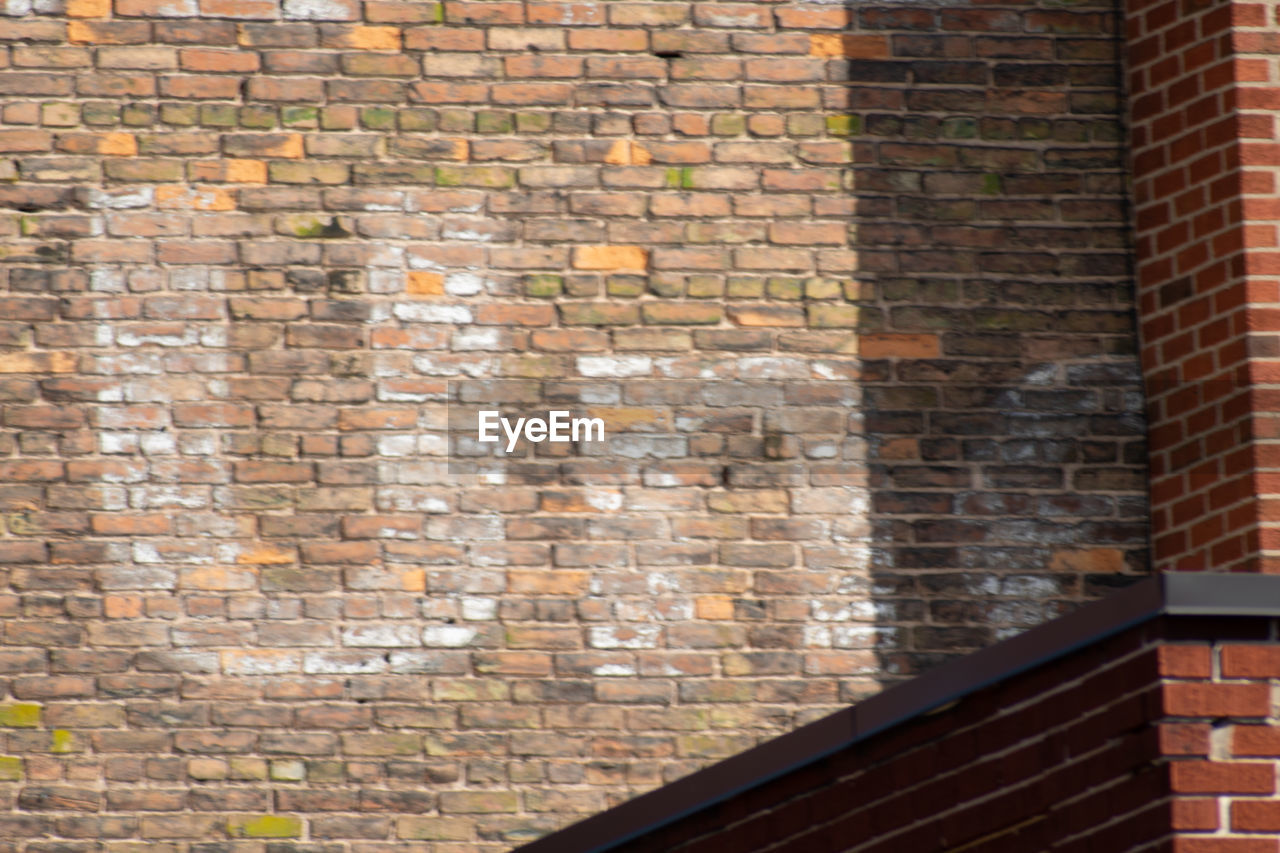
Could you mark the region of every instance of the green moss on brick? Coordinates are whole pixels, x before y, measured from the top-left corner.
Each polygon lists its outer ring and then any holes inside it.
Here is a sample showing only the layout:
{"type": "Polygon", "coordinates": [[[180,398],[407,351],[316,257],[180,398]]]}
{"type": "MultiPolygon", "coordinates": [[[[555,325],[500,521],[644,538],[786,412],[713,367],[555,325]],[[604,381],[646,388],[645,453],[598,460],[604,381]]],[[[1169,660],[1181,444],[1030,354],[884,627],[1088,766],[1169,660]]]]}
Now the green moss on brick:
{"type": "Polygon", "coordinates": [[[238,114],[239,125],[246,128],[263,129],[274,128],[277,123],[276,109],[269,107],[252,106],[240,108],[238,114]]]}
{"type": "Polygon", "coordinates": [[[551,127],[551,115],[547,113],[534,113],[516,113],[516,125],[518,133],[539,133],[546,132],[551,127]]]}
{"type": "Polygon", "coordinates": [[[295,236],[302,238],[306,238],[319,237],[323,236],[324,225],[317,220],[309,223],[299,224],[295,225],[292,230],[295,236]]]}
{"type": "Polygon", "coordinates": [[[0,756],[0,781],[20,781],[23,776],[23,762],[21,758],[12,756],[0,756]]]}
{"type": "Polygon", "coordinates": [[[544,274],[526,276],[524,280],[524,289],[527,296],[538,298],[546,298],[555,296],[563,292],[563,277],[559,275],[544,274]]]}
{"type": "Polygon", "coordinates": [[[842,281],[835,279],[815,277],[804,280],[804,296],[809,299],[837,299],[843,295],[842,281]]]}
{"type": "Polygon", "coordinates": [[[54,729],[51,733],[50,751],[56,754],[65,754],[77,751],[74,741],[74,736],[70,731],[63,729],[54,729]]]}
{"type": "Polygon", "coordinates": [[[830,135],[841,136],[859,135],[862,131],[862,120],[860,116],[852,115],[827,116],[826,121],[827,130],[830,135]]]}
{"type": "Polygon", "coordinates": [[[316,782],[334,783],[346,781],[345,764],[339,761],[318,760],[306,762],[306,771],[307,781],[316,782]]]}
{"type": "Polygon", "coordinates": [[[122,112],[122,121],[125,125],[142,127],[149,126],[155,122],[157,115],[156,106],[147,104],[130,104],[123,107],[122,112]]]}
{"type": "MultiPolygon", "coordinates": [[[[165,124],[180,126],[193,126],[199,123],[199,110],[196,105],[184,104],[162,104],[160,110],[161,121],[165,124]]],[[[85,105],[87,109],[91,105],[85,105]]]]}
{"type": "Polygon", "coordinates": [[[999,194],[1002,190],[1002,183],[1001,178],[998,174],[992,173],[987,173],[983,175],[982,192],[988,195],[994,195],[999,194]]]}
{"type": "Polygon", "coordinates": [[[35,728],[40,726],[42,707],[37,703],[11,703],[9,704],[0,704],[0,727],[21,728],[35,728]]]}
{"type": "Polygon", "coordinates": [[[825,124],[822,116],[809,114],[798,114],[787,117],[787,130],[789,134],[797,136],[817,136],[821,134],[825,124]]]}
{"type": "Polygon", "coordinates": [[[648,284],[649,290],[655,295],[667,298],[678,298],[684,295],[686,290],[686,277],[678,273],[656,273],[649,277],[648,284]]]}
{"type": "MultiPolygon", "coordinates": [[[[120,117],[120,106],[114,103],[97,101],[84,104],[81,108],[81,120],[86,124],[97,126],[111,126],[119,123],[120,117]]],[[[191,120],[186,124],[195,124],[196,109],[192,106],[186,106],[187,114],[191,116],[191,120]]],[[[185,106],[181,105],[166,104],[162,108],[162,112],[167,108],[185,106]]]]}
{"type": "Polygon", "coordinates": [[[510,112],[483,110],[476,114],[476,130],[480,133],[511,133],[515,127],[515,118],[510,112]]]}
{"type": "Polygon", "coordinates": [[[464,110],[443,110],[438,113],[438,129],[445,132],[468,133],[472,131],[474,122],[472,113],[464,110]]]}
{"type": "Polygon", "coordinates": [[[301,126],[314,127],[318,126],[319,109],[314,107],[284,107],[281,111],[281,121],[284,126],[301,126]]]}
{"type": "Polygon", "coordinates": [[[263,780],[268,778],[267,762],[258,758],[231,758],[228,763],[229,778],[236,780],[263,780]]]}
{"type": "Polygon", "coordinates": [[[350,232],[344,228],[337,217],[329,217],[329,222],[324,222],[319,219],[304,219],[293,224],[292,229],[295,236],[302,238],[335,238],[352,236],[350,232]]]}
{"type": "Polygon", "coordinates": [[[442,166],[435,169],[435,178],[437,186],[467,186],[491,188],[507,188],[515,185],[515,170],[503,167],[481,166],[442,166]]]}
{"type": "Polygon", "coordinates": [[[809,325],[815,328],[858,328],[860,311],[857,306],[845,305],[809,305],[807,309],[809,325]]]}
{"type": "Polygon", "coordinates": [[[712,134],[718,136],[737,136],[746,132],[746,117],[742,114],[725,114],[717,114],[712,117],[711,126],[712,134]]]}
{"type": "Polygon", "coordinates": [[[428,132],[435,129],[437,116],[434,111],[422,109],[407,109],[399,112],[397,117],[400,129],[404,131],[428,132]]]}
{"type": "Polygon", "coordinates": [[[200,123],[205,126],[224,127],[235,127],[238,119],[238,109],[233,105],[217,104],[203,105],[200,111],[200,123]]]}
{"type": "Polygon", "coordinates": [[[764,295],[765,281],[762,277],[733,276],[728,279],[726,295],[732,298],[759,298],[764,295]]]}
{"type": "Polygon", "coordinates": [[[718,276],[704,275],[692,275],[687,278],[686,289],[686,295],[692,298],[712,298],[722,296],[724,292],[724,280],[718,276]]]}
{"type": "Polygon", "coordinates": [[[766,292],[769,297],[775,299],[792,301],[802,299],[804,295],[804,284],[803,280],[792,278],[775,277],[768,279],[766,292]]]}
{"type": "Polygon", "coordinates": [[[606,292],[611,296],[629,298],[642,296],[646,289],[646,279],[641,276],[618,275],[609,277],[606,282],[606,292]]]}
{"type": "Polygon", "coordinates": [[[971,117],[949,118],[942,123],[942,136],[946,138],[959,139],[969,139],[976,138],[978,134],[977,120],[971,117]]]}
{"type": "Polygon", "coordinates": [[[292,816],[264,814],[262,815],[243,815],[230,817],[227,822],[227,834],[235,838],[293,838],[300,837],[302,832],[302,819],[292,816]]]}

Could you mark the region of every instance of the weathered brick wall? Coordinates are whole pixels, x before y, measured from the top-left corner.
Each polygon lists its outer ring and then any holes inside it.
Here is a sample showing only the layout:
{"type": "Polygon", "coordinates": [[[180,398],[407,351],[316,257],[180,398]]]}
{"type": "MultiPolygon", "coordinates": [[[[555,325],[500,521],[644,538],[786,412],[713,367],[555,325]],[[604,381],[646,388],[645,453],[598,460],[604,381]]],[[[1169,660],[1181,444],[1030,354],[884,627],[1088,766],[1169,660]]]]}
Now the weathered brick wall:
{"type": "Polygon", "coordinates": [[[1276,800],[1280,737],[1271,699],[1280,664],[1274,620],[1234,618],[1152,622],[966,696],[934,714],[923,715],[673,823],[608,849],[622,853],[713,853],[719,851],[789,853],[895,853],[899,851],[1083,851],[1259,853],[1276,850],[1280,839],[1280,800],[1276,800]]]}
{"type": "Polygon", "coordinates": [[[300,838],[347,850],[499,850],[782,731],[952,655],[1048,618],[1145,570],[1144,456],[1128,280],[1113,7],[1106,5],[861,6],[652,2],[386,2],[347,0],[7,0],[0,23],[0,229],[3,565],[6,817],[0,831],[20,851],[93,837],[258,852],[260,837],[300,838]],[[627,439],[594,451],[496,461],[449,453],[449,414],[486,402],[597,413],[627,439]]]}

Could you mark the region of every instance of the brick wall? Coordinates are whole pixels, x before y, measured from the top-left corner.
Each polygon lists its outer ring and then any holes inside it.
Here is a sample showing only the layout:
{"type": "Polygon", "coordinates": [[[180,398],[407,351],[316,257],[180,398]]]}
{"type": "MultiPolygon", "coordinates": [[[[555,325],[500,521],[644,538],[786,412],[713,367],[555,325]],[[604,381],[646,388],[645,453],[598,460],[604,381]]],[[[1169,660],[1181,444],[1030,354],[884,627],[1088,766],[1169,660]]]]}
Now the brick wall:
{"type": "Polygon", "coordinates": [[[1091,2],[938,7],[650,2],[379,2],[375,0],[10,0],[0,5],[0,234],[1,559],[8,816],[0,833],[24,852],[96,837],[189,850],[261,850],[259,838],[300,839],[336,850],[500,850],[788,729],[939,661],[1051,617],[1145,571],[1144,449],[1128,284],[1114,8],[1091,2]],[[492,460],[449,433],[449,417],[488,402],[508,407],[561,405],[604,417],[620,440],[605,450],[492,460]]]}
{"type": "Polygon", "coordinates": [[[1274,381],[1276,357],[1275,204],[1275,88],[1272,65],[1275,14],[1269,4],[1217,2],[1187,5],[1130,1],[1127,16],[1136,236],[1135,252],[1143,344],[1143,363],[1150,399],[1154,561],[1158,568],[1276,572],[1275,509],[1270,499],[1276,470],[1274,400],[1266,385],[1274,381]]]}
{"type": "Polygon", "coordinates": [[[932,851],[1171,851],[1175,853],[1259,853],[1276,850],[1280,833],[1276,781],[1280,736],[1272,710],[1273,679],[1280,675],[1280,654],[1270,620],[1207,620],[1156,621],[965,697],[933,714],[924,715],[670,825],[609,849],[622,853],[706,853],[710,851],[932,851]]]}

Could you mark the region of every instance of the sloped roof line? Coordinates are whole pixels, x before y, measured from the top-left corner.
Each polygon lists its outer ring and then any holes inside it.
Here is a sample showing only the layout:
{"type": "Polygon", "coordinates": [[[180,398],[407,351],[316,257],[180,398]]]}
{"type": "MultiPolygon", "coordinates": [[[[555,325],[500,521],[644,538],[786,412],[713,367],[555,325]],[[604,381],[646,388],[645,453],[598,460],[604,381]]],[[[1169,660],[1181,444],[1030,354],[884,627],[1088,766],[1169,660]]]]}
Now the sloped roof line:
{"type": "Polygon", "coordinates": [[[1031,669],[1158,616],[1280,616],[1280,576],[1202,573],[1168,573],[1142,580],[1110,596],[995,645],[946,664],[849,707],[516,849],[520,853],[601,853],[814,762],[897,725],[940,708],[982,688],[1031,669]]]}

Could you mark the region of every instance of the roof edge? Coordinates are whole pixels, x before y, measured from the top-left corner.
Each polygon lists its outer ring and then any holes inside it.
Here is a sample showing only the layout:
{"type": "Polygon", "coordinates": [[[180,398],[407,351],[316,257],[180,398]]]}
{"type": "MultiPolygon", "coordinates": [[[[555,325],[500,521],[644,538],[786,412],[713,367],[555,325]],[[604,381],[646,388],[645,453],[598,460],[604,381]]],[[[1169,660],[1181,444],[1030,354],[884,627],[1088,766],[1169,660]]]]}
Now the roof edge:
{"type": "Polygon", "coordinates": [[[519,853],[600,853],[757,786],[980,689],[1033,668],[1160,615],[1280,617],[1280,576],[1202,573],[1167,573],[1142,580],[1108,597],[1087,604],[1071,613],[892,687],[879,694],[518,848],[519,853]]]}

